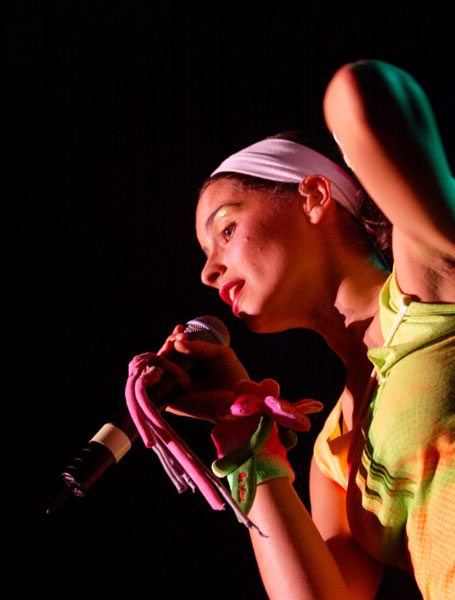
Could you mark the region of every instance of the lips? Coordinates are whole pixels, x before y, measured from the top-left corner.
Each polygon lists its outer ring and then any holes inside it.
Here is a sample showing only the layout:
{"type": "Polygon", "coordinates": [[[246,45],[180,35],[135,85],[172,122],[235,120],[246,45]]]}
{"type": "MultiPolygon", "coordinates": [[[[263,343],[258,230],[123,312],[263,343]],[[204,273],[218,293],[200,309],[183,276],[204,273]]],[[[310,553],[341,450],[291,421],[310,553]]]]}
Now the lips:
{"type": "Polygon", "coordinates": [[[242,280],[233,280],[224,283],[220,288],[219,293],[222,300],[231,306],[234,314],[238,317],[237,306],[238,300],[241,293],[243,289],[245,282],[242,280]]]}

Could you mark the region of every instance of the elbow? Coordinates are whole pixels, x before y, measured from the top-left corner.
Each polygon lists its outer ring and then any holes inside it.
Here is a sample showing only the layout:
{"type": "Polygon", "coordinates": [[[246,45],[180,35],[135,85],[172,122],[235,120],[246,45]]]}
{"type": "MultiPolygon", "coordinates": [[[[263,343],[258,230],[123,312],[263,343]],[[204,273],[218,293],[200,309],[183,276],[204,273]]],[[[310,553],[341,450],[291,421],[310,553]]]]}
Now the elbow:
{"type": "Polygon", "coordinates": [[[366,103],[362,83],[362,77],[359,71],[360,65],[363,65],[363,61],[360,63],[351,63],[344,65],[335,72],[328,85],[325,92],[323,102],[323,111],[326,124],[330,132],[337,138],[343,137],[343,132],[353,131],[352,128],[364,127],[367,123],[366,103]]]}
{"type": "Polygon", "coordinates": [[[376,88],[386,85],[399,84],[412,77],[408,73],[393,65],[379,60],[369,59],[367,60],[360,60],[341,66],[335,73],[332,80],[339,80],[345,85],[358,92],[362,91],[366,93],[369,90],[371,94],[376,88]]]}
{"type": "Polygon", "coordinates": [[[405,71],[391,64],[377,60],[361,60],[356,62],[343,65],[333,76],[327,88],[324,100],[324,112],[329,129],[333,130],[330,124],[335,115],[343,116],[350,115],[357,120],[373,128],[386,126],[389,121],[403,120],[407,122],[412,121],[414,125],[427,121],[428,109],[425,94],[413,77],[405,71]]]}
{"type": "Polygon", "coordinates": [[[325,92],[323,104],[324,117],[328,128],[341,142],[370,139],[381,139],[385,136],[404,132],[409,127],[414,130],[416,121],[426,121],[422,114],[422,99],[415,81],[408,73],[390,64],[376,60],[363,60],[343,65],[333,76],[325,92]]]}

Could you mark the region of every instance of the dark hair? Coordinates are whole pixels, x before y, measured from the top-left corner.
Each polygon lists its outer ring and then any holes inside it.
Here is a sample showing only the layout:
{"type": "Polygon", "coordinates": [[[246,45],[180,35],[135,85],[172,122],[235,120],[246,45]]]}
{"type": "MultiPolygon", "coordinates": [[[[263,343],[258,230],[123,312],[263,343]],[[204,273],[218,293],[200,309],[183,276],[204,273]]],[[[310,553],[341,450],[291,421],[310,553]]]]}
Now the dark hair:
{"type": "MultiPolygon", "coordinates": [[[[361,188],[358,194],[359,206],[359,213],[358,218],[374,248],[382,258],[388,268],[392,265],[393,259],[391,237],[392,225],[365,191],[361,188]]],[[[231,172],[217,174],[208,178],[201,187],[200,194],[212,183],[221,179],[233,179],[239,182],[243,187],[267,192],[278,198],[297,192],[298,184],[276,182],[248,175],[231,172]]],[[[316,144],[312,143],[301,131],[293,130],[270,136],[264,139],[284,139],[308,146],[327,157],[348,173],[361,187],[355,175],[347,166],[342,158],[336,145],[332,141],[323,140],[316,144]]]]}

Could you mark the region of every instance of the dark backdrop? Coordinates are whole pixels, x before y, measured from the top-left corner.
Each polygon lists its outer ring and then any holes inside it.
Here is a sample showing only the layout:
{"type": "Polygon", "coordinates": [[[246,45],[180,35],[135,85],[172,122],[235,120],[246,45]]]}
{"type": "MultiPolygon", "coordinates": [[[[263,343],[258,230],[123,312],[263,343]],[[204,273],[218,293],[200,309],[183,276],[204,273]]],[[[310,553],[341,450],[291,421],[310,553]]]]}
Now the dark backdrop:
{"type": "MultiPolygon", "coordinates": [[[[313,419],[313,432],[303,437],[291,456],[299,476],[297,485],[305,501],[308,463],[313,439],[343,383],[343,368],[318,337],[310,332],[295,331],[273,336],[250,335],[212,291],[203,288],[198,278],[203,259],[192,230],[198,186],[224,156],[266,135],[293,128],[304,128],[318,138],[326,137],[320,104],[328,79],[342,63],[360,58],[380,58],[410,70],[426,89],[435,109],[448,153],[454,159],[453,122],[454,97],[451,22],[440,1],[418,7],[412,3],[224,3],[220,4],[128,1],[70,0],[58,2],[7,2],[4,29],[6,68],[4,95],[7,269],[5,324],[7,355],[5,381],[12,382],[6,405],[14,407],[12,418],[5,418],[5,429],[14,431],[4,451],[8,570],[16,586],[33,587],[35,598],[124,596],[224,598],[264,598],[246,531],[230,512],[213,512],[198,493],[178,495],[157,464],[154,454],[139,445],[83,499],[72,499],[49,518],[44,511],[60,490],[59,473],[122,402],[128,361],[139,352],[158,349],[175,324],[201,314],[216,314],[230,327],[233,345],[254,378],[276,377],[286,398],[317,397],[327,404],[323,414],[313,419]]],[[[207,423],[175,419],[173,425],[208,465],[214,457],[207,423]]]]}

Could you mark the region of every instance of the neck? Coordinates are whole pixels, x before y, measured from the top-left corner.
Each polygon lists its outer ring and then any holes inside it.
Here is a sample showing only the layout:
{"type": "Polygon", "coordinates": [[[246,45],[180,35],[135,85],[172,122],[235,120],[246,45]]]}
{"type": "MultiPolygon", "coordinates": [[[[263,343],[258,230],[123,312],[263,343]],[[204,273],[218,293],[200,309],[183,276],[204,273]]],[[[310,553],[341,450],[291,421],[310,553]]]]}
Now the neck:
{"type": "Polygon", "coordinates": [[[319,305],[313,317],[313,328],[322,335],[330,347],[334,350],[344,363],[347,369],[352,365],[358,366],[366,359],[366,350],[383,344],[379,320],[378,295],[388,275],[385,271],[379,268],[372,261],[366,261],[364,256],[351,256],[334,265],[326,280],[327,293],[321,294],[319,298],[326,298],[327,302],[319,305]]]}

